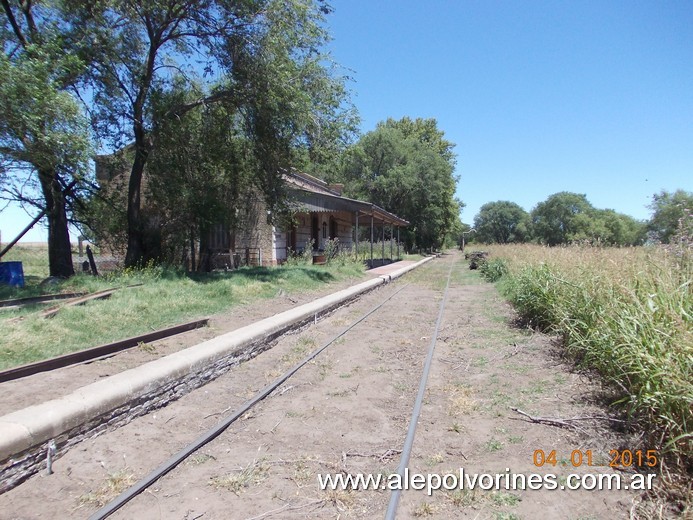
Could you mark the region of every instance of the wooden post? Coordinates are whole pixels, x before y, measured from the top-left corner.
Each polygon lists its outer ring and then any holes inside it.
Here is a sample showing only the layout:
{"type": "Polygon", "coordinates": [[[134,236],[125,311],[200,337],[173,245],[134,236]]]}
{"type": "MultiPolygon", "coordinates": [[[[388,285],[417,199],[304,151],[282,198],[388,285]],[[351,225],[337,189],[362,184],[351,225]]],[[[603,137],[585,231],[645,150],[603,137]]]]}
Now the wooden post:
{"type": "Polygon", "coordinates": [[[355,243],[356,259],[358,262],[359,256],[358,248],[359,244],[359,212],[357,209],[355,218],[356,222],[355,235],[355,243]]]}
{"type": "Polygon", "coordinates": [[[385,222],[384,219],[381,223],[381,265],[384,265],[384,255],[385,251],[384,242],[384,234],[385,222]]]}
{"type": "Polygon", "coordinates": [[[398,255],[398,259],[400,259],[400,228],[401,227],[397,226],[397,245],[398,245],[397,249],[398,255]]]}
{"type": "Polygon", "coordinates": [[[374,217],[372,212],[371,215],[371,224],[370,245],[370,268],[373,268],[373,253],[374,231],[374,217]]]}
{"type": "Polygon", "coordinates": [[[91,249],[89,245],[87,245],[86,250],[86,252],[92,273],[93,276],[98,276],[98,273],[97,268],[93,254],[91,249]]]}
{"type": "Polygon", "coordinates": [[[390,242],[390,257],[392,261],[394,261],[393,254],[393,246],[392,242],[394,237],[394,225],[395,224],[391,223],[390,242]]]}

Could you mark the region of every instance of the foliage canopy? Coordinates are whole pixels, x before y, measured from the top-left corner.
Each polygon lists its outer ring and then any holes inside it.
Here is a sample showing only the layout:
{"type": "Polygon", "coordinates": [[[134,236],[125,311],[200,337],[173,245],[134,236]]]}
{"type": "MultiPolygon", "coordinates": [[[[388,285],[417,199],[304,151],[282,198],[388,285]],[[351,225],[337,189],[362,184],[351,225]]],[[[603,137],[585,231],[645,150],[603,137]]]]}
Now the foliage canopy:
{"type": "Polygon", "coordinates": [[[672,193],[664,190],[654,195],[652,202],[649,207],[653,212],[648,228],[655,238],[663,243],[669,243],[677,232],[681,232],[686,234],[686,236],[693,236],[693,202],[693,193],[680,189],[672,193]]]}
{"type": "Polygon", "coordinates": [[[408,220],[411,224],[405,231],[404,238],[408,248],[422,248],[441,247],[447,238],[454,233],[459,225],[459,214],[462,203],[454,197],[457,179],[454,175],[455,157],[453,152],[454,144],[446,140],[435,119],[413,119],[406,117],[398,121],[390,119],[377,125],[376,129],[363,135],[357,143],[346,153],[339,179],[345,183],[345,191],[349,196],[369,201],[408,220]]]}
{"type": "Polygon", "coordinates": [[[474,220],[474,228],[476,232],[476,239],[481,242],[488,243],[500,243],[498,244],[525,242],[530,238],[531,228],[530,216],[525,210],[515,203],[507,201],[488,202],[483,205],[474,220]]]}

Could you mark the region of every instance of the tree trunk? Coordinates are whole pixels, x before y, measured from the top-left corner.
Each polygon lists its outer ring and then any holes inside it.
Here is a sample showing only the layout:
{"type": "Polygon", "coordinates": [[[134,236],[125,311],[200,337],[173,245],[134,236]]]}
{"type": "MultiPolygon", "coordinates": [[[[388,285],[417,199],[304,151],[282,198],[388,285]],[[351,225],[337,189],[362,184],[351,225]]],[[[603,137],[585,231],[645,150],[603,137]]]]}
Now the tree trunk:
{"type": "Polygon", "coordinates": [[[46,206],[46,215],[48,222],[48,238],[49,272],[50,276],[65,278],[73,276],[74,271],[68,225],[65,196],[58,180],[57,175],[54,171],[44,170],[39,172],[39,178],[46,206]]]}
{"type": "Polygon", "coordinates": [[[198,272],[210,272],[212,268],[209,241],[209,230],[205,227],[200,226],[199,255],[198,272]]]}
{"type": "Polygon", "coordinates": [[[128,240],[125,262],[125,267],[142,267],[146,262],[146,256],[144,235],[145,231],[141,208],[141,186],[144,169],[148,155],[148,148],[145,143],[144,129],[135,129],[135,135],[135,156],[128,184],[128,197],[127,216],[128,228],[127,232],[128,240]]]}

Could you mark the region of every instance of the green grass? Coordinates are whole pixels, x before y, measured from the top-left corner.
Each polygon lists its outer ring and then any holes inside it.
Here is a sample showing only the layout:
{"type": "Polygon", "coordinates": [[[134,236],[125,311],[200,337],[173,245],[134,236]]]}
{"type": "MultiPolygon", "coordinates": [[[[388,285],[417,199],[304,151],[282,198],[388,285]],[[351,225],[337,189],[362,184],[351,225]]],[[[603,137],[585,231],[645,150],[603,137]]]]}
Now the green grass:
{"type": "Polygon", "coordinates": [[[493,247],[492,254],[507,262],[507,272],[501,277],[499,289],[513,303],[525,323],[562,335],[566,350],[583,366],[598,371],[622,396],[620,402],[632,416],[645,419],[644,428],[651,433],[650,444],[690,463],[693,451],[693,299],[691,292],[693,265],[690,246],[677,249],[651,248],[618,249],[581,247],[547,248],[536,246],[493,247]]]}
{"type": "Polygon", "coordinates": [[[49,275],[47,250],[45,247],[16,245],[0,259],[3,262],[18,261],[22,263],[26,287],[22,289],[11,287],[4,285],[0,285],[0,300],[41,295],[43,294],[57,292],[52,286],[44,287],[39,286],[39,283],[49,275]]]}
{"type": "MultiPolygon", "coordinates": [[[[94,291],[114,287],[123,287],[106,300],[92,301],[85,305],[62,309],[53,319],[46,319],[39,316],[37,311],[47,307],[36,305],[19,310],[0,310],[0,369],[6,368],[110,342],[225,311],[233,307],[284,294],[298,294],[319,289],[331,283],[347,279],[360,279],[363,275],[363,265],[347,262],[323,266],[299,265],[270,268],[265,267],[245,268],[229,272],[187,275],[183,272],[157,267],[148,268],[140,271],[128,270],[98,278],[82,274],[60,282],[51,288],[52,292],[94,291]],[[136,283],[143,283],[138,287],[123,288],[136,283]],[[20,316],[22,320],[9,320],[20,316]]],[[[13,289],[13,298],[43,292],[32,279],[24,290],[13,289]]]]}

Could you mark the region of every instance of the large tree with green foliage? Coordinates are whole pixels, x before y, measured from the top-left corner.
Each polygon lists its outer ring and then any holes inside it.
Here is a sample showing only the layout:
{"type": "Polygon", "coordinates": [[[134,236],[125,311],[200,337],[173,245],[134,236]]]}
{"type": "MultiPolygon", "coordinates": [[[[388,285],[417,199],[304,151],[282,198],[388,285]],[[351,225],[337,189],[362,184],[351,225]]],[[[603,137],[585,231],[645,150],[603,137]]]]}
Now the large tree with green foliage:
{"type": "Polygon", "coordinates": [[[567,192],[560,192],[549,196],[545,201],[538,203],[531,213],[534,235],[539,241],[551,246],[562,244],[587,237],[590,224],[591,214],[594,208],[587,200],[586,195],[567,192]]]}
{"type": "Polygon", "coordinates": [[[642,243],[644,239],[644,224],[627,215],[621,214],[609,209],[598,209],[593,207],[584,194],[578,194],[567,192],[561,192],[550,196],[534,208],[531,213],[534,237],[540,242],[551,246],[576,242],[583,242],[598,243],[608,245],[636,245],[642,243]]]}
{"type": "Polygon", "coordinates": [[[299,156],[319,161],[320,152],[328,148],[330,140],[343,129],[345,92],[343,82],[325,64],[325,57],[320,51],[327,39],[322,17],[330,10],[321,0],[206,0],[159,0],[111,2],[104,1],[83,6],[90,15],[90,23],[100,32],[94,47],[108,50],[94,57],[92,72],[93,100],[102,135],[110,135],[115,148],[132,143],[127,202],[128,240],[125,263],[129,266],[139,265],[157,256],[156,241],[147,236],[152,227],[142,209],[142,183],[145,167],[159,146],[157,129],[174,125],[190,112],[224,102],[233,114],[233,122],[251,142],[254,168],[252,177],[272,209],[282,198],[281,171],[290,168],[299,156]],[[166,110],[154,110],[154,96],[173,88],[174,77],[189,95],[184,102],[167,106],[166,110]],[[298,149],[308,150],[305,155],[297,154],[298,149]]]}
{"type": "Polygon", "coordinates": [[[486,243],[500,243],[498,244],[525,242],[530,238],[531,220],[529,214],[521,207],[515,203],[507,201],[498,201],[484,204],[480,209],[474,220],[475,237],[478,241],[486,243]]]}
{"type": "MultiPolygon", "coordinates": [[[[195,259],[195,244],[199,242],[198,268],[203,270],[210,266],[206,254],[210,232],[215,225],[222,225],[225,230],[233,231],[237,224],[235,211],[245,204],[247,198],[253,196],[253,173],[258,166],[253,154],[253,142],[237,123],[236,108],[226,103],[221,102],[208,105],[198,110],[190,111],[175,120],[164,118],[155,131],[157,146],[148,161],[147,205],[152,206],[157,215],[162,242],[168,248],[163,257],[171,262],[173,254],[190,249],[191,258],[195,259]]],[[[184,103],[192,93],[176,88],[156,96],[156,104],[161,111],[174,104],[184,103]]]]}
{"type": "Polygon", "coordinates": [[[615,211],[611,209],[595,209],[592,214],[592,220],[588,238],[606,245],[631,246],[642,244],[646,237],[646,223],[637,220],[630,216],[615,211]]]}
{"type": "Polygon", "coordinates": [[[655,238],[663,243],[669,243],[674,235],[678,233],[687,235],[688,237],[693,236],[693,202],[693,193],[680,189],[673,193],[663,190],[659,193],[654,195],[652,202],[649,206],[653,213],[648,225],[649,231],[653,234],[655,238]]]}
{"type": "Polygon", "coordinates": [[[27,1],[12,3],[2,0],[3,16],[0,26],[0,41],[4,51],[0,57],[0,158],[3,174],[2,190],[6,198],[31,205],[44,212],[48,223],[49,272],[51,276],[67,277],[74,274],[68,226],[70,204],[86,173],[90,147],[87,124],[76,101],[68,91],[74,87],[85,70],[83,52],[86,46],[83,33],[77,27],[65,22],[58,4],[39,5],[27,1]]]}
{"type": "Polygon", "coordinates": [[[347,194],[370,201],[410,221],[410,225],[404,234],[408,248],[417,247],[428,248],[442,246],[448,236],[458,228],[461,202],[455,199],[456,178],[454,174],[455,158],[453,151],[454,144],[444,139],[444,133],[438,129],[435,119],[412,119],[406,117],[398,121],[390,119],[377,125],[376,129],[365,134],[347,153],[340,173],[347,194]]]}

